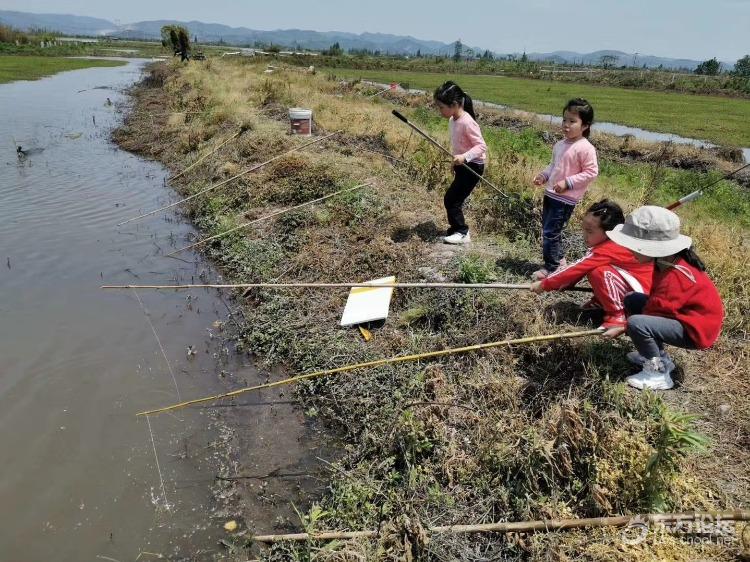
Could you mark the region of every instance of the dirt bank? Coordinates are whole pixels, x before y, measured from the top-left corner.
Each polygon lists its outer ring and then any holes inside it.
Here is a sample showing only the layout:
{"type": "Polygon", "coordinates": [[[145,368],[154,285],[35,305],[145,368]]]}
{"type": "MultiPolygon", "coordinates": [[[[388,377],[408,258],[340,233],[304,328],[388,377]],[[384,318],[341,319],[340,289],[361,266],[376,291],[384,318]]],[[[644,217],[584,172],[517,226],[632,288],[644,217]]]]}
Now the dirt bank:
{"type": "MultiPolygon", "coordinates": [[[[730,559],[741,546],[698,545],[673,537],[626,546],[614,530],[529,535],[437,536],[427,539],[420,529],[436,525],[561,517],[586,517],[646,511],[744,507],[748,497],[748,355],[743,312],[748,276],[726,256],[742,254],[743,227],[704,216],[704,207],[696,206],[686,214],[728,304],[728,330],[716,348],[704,353],[677,352],[679,388],[665,394],[634,393],[621,380],[632,372],[623,355],[631,349],[628,341],[572,340],[446,358],[318,379],[283,390],[282,399],[296,398],[308,416],[341,439],[342,459],[326,467],[327,491],[295,526],[307,529],[381,529],[378,539],[262,549],[253,555],[276,560],[550,559],[730,559]],[[709,453],[691,450],[689,436],[696,430],[710,437],[709,453]]],[[[390,116],[391,100],[365,97],[359,89],[287,68],[266,76],[262,67],[239,61],[210,60],[201,65],[159,66],[135,95],[135,111],[116,137],[123,147],[158,159],[180,171],[244,125],[250,130],[172,185],[188,195],[301,143],[288,135],[283,107],[312,107],[318,131],[344,131],[343,135],[287,157],[193,200],[182,209],[206,235],[214,235],[250,218],[319,197],[372,178],[374,185],[208,243],[203,251],[218,264],[226,281],[352,281],[394,275],[400,280],[525,281],[538,256],[538,197],[527,186],[548,150],[546,143],[509,130],[491,138],[495,155],[488,176],[511,194],[509,201],[478,188],[468,209],[475,242],[468,248],[447,247],[436,242],[444,223],[441,192],[450,174],[439,156],[390,116]]],[[[377,358],[531,335],[572,331],[595,325],[577,307],[583,297],[565,294],[535,295],[526,292],[396,291],[387,323],[370,327],[375,337],[367,343],[356,330],[337,327],[347,292],[253,290],[243,302],[245,318],[237,340],[275,380],[281,375],[269,368],[283,364],[289,372],[303,372],[377,358]]],[[[642,168],[618,168],[599,179],[597,190],[611,190],[629,207],[645,196],[670,197],[671,191],[635,192],[642,168]]],[[[444,141],[446,124],[437,122],[426,108],[409,106],[406,111],[444,141]]],[[[241,521],[241,531],[263,532],[248,507],[241,521]]],[[[688,189],[686,172],[679,172],[675,189],[688,189]]],[[[581,244],[573,244],[569,258],[581,253],[581,244]]],[[[243,546],[248,534],[235,538],[243,546]]],[[[284,520],[274,530],[288,528],[284,520]]]]}

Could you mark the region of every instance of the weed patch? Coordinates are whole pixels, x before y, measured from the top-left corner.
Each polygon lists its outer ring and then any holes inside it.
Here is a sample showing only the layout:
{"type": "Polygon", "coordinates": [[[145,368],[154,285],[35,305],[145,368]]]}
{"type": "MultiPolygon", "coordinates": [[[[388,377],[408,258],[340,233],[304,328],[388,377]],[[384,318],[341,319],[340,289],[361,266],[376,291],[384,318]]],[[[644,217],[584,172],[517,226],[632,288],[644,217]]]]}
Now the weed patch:
{"type": "MultiPolygon", "coordinates": [[[[652,508],[681,510],[737,507],[747,495],[747,483],[737,476],[750,461],[738,440],[749,432],[745,310],[750,302],[745,246],[750,210],[746,193],[734,182],[723,182],[701,200],[679,211],[726,300],[728,328],[715,350],[675,354],[684,374],[682,388],[666,394],[634,393],[622,381],[632,370],[624,355],[631,349],[627,341],[573,340],[472,353],[350,372],[299,383],[293,390],[302,407],[341,447],[341,457],[329,465],[329,491],[298,510],[302,529],[381,529],[378,539],[276,546],[259,554],[264,560],[451,559],[619,559],[618,533],[611,530],[507,536],[424,536],[430,525],[637,513],[652,508]],[[719,418],[712,413],[724,401],[733,401],[732,415],[719,418]],[[702,442],[697,432],[707,435],[713,456],[695,454],[702,442]],[[700,418],[685,415],[687,402],[700,418]]],[[[191,203],[189,215],[207,235],[374,178],[376,185],[336,196],[320,204],[292,212],[205,245],[204,250],[221,268],[227,281],[357,281],[392,275],[403,281],[418,280],[424,271],[467,282],[526,281],[540,259],[539,222],[542,193],[529,185],[536,172],[548,163],[554,138],[545,127],[487,113],[485,130],[490,150],[488,177],[512,197],[506,199],[479,185],[466,208],[474,242],[468,251],[436,244],[444,214],[440,193],[450,181],[450,164],[389,115],[393,101],[443,144],[447,144],[446,124],[435,115],[426,97],[391,93],[369,99],[364,84],[347,85],[285,69],[269,79],[260,65],[216,59],[210,67],[175,68],[160,79],[173,97],[173,110],[202,106],[190,120],[148,119],[136,113],[119,134],[122,142],[150,154],[159,154],[171,168],[181,169],[243,121],[255,126],[211,163],[188,173],[176,187],[192,194],[216,180],[295,146],[280,115],[286,104],[304,100],[324,130],[346,132],[322,147],[293,154],[191,203]],[[398,166],[360,146],[404,160],[398,166]]],[[[537,296],[526,291],[396,290],[387,322],[371,325],[372,340],[365,342],[358,331],[337,326],[348,291],[252,290],[242,300],[246,318],[237,342],[265,366],[283,366],[295,374],[376,359],[520,337],[578,330],[589,322],[578,310],[582,296],[563,292],[537,296]]],[[[663,202],[692,191],[717,174],[633,161],[613,153],[601,158],[601,174],[584,204],[606,195],[631,208],[644,200],[663,202]]],[[[690,545],[666,551],[646,543],[636,556],[688,560],[704,552],[690,545]]],[[[569,260],[586,252],[579,233],[580,207],[568,231],[569,260]]],[[[143,108],[165,103],[162,90],[151,88],[137,94],[143,108]]],[[[258,522],[254,532],[285,528],[284,523],[258,522]]]]}

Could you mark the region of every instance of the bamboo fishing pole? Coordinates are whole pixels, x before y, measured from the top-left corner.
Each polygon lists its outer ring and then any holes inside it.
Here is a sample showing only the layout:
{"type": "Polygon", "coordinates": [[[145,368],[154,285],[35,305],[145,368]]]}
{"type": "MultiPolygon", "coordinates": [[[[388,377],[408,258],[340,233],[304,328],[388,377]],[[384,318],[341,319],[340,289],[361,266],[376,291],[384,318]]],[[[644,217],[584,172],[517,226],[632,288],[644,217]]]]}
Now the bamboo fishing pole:
{"type": "MultiPolygon", "coordinates": [[[[395,109],[392,110],[392,114],[407,125],[452,159],[455,158],[453,154],[434,139],[415,125],[411,123],[408,119],[395,109]]],[[[462,166],[483,182],[492,188],[499,194],[507,199],[510,199],[510,197],[488,180],[474,170],[465,162],[462,165],[462,166]]]]}
{"type": "Polygon", "coordinates": [[[411,166],[411,163],[393,156],[389,155],[385,153],[366,148],[360,145],[357,145],[356,148],[363,151],[379,155],[383,157],[397,162],[402,163],[408,166],[411,166]]]}
{"type": "Polygon", "coordinates": [[[750,162],[741,167],[725,175],[721,178],[705,186],[700,189],[685,196],[667,206],[666,209],[673,210],[681,206],[686,203],[694,200],[701,196],[705,190],[725,180],[730,178],[742,170],[750,166],[750,162]]]}
{"type": "Polygon", "coordinates": [[[234,176],[198,192],[186,198],[135,217],[128,219],[117,224],[116,226],[120,226],[152,215],[184,203],[197,197],[207,192],[215,189],[273,162],[287,155],[323,141],[337,134],[338,131],[319,138],[283,153],[276,156],[266,161],[252,167],[234,176]]]}
{"type": "MultiPolygon", "coordinates": [[[[531,284],[484,283],[416,283],[412,282],[376,283],[369,282],[355,283],[344,282],[338,283],[326,283],[301,282],[297,283],[256,283],[234,284],[195,284],[173,285],[102,285],[100,289],[138,289],[177,290],[211,288],[222,289],[241,289],[264,288],[274,289],[289,288],[420,288],[475,289],[494,289],[527,290],[531,288],[531,284]]],[[[571,287],[567,290],[578,292],[592,292],[589,287],[571,287]]]]}
{"type": "Polygon", "coordinates": [[[247,392],[287,385],[297,382],[359,369],[377,367],[383,365],[414,361],[430,358],[463,353],[499,347],[546,341],[569,339],[603,334],[602,329],[590,330],[506,340],[457,348],[452,348],[429,352],[388,358],[348,365],[336,368],[318,371],[293,377],[270,383],[247,387],[226,393],[187,401],[164,407],[138,413],[137,416],[147,416],[174,410],[197,404],[215,401],[236,396],[247,392]]]}
{"type": "Polygon", "coordinates": [[[295,206],[280,210],[264,216],[242,224],[220,233],[201,240],[197,242],[169,253],[164,257],[171,257],[183,251],[191,249],[197,246],[224,236],[241,229],[276,216],[310,205],[320,202],[333,197],[337,195],[353,191],[372,184],[373,180],[369,181],[351,188],[341,190],[327,195],[295,206]]]}
{"type": "Polygon", "coordinates": [[[236,132],[227,139],[212,150],[206,154],[184,169],[173,176],[167,178],[167,181],[173,181],[180,177],[192,169],[203,161],[210,156],[215,153],[221,148],[231,141],[238,137],[248,129],[245,125],[240,130],[236,132]]]}
{"type": "Polygon", "coordinates": [[[386,88],[380,90],[374,94],[367,96],[370,99],[374,98],[390,90],[390,88],[386,88]]]}
{"type": "MultiPolygon", "coordinates": [[[[632,527],[638,534],[648,530],[648,524],[661,524],[697,522],[706,525],[714,525],[718,528],[721,521],[750,521],[750,511],[744,510],[718,512],[655,513],[632,515],[574,519],[549,519],[525,521],[436,526],[427,528],[426,531],[432,533],[473,533],[492,532],[496,533],[547,532],[584,528],[619,527],[632,527]]],[[[373,538],[379,535],[378,530],[366,530],[364,531],[324,531],[309,533],[275,534],[252,536],[254,542],[270,543],[283,541],[332,540],[348,540],[358,538],[373,538]]]]}

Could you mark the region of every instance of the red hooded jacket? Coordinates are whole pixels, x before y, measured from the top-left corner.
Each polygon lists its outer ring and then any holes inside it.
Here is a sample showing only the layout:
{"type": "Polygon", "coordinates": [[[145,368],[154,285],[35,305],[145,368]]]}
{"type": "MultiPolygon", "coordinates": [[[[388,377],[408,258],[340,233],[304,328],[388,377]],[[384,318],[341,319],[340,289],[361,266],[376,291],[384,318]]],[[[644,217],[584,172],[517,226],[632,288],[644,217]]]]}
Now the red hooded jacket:
{"type": "Polygon", "coordinates": [[[559,290],[574,285],[590,272],[602,266],[613,266],[621,269],[633,276],[642,285],[642,292],[647,294],[650,292],[654,270],[653,262],[642,264],[637,261],[630,250],[617,244],[609,239],[592,247],[587,254],[581,259],[552,273],[541,282],[542,288],[546,291],[559,290]]]}
{"type": "Polygon", "coordinates": [[[651,293],[642,314],[676,319],[683,325],[689,337],[698,349],[705,349],[711,346],[719,337],[724,317],[723,305],[717,289],[706,273],[690,265],[683,258],[663,270],[655,266],[651,293]]]}

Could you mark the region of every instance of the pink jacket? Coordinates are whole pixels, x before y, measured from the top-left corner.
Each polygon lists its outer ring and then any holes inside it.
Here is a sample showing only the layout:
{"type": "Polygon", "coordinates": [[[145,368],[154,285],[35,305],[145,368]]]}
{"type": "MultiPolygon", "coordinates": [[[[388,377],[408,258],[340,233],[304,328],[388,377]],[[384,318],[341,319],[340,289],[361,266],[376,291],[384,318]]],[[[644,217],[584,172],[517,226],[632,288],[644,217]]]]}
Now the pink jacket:
{"type": "Polygon", "coordinates": [[[596,151],[592,144],[583,136],[582,138],[572,142],[566,139],[557,142],[553,148],[553,155],[551,164],[540,174],[546,178],[547,184],[545,194],[549,197],[567,204],[575,205],[582,199],[588,187],[598,175],[598,165],[596,151]],[[562,193],[555,192],[553,186],[561,180],[565,180],[568,189],[562,193]]]}
{"type": "Polygon", "coordinates": [[[449,129],[451,141],[452,153],[454,156],[463,155],[466,161],[481,164],[486,163],[487,153],[487,148],[479,126],[473,118],[465,111],[462,116],[455,121],[452,116],[449,120],[449,129]]]}

